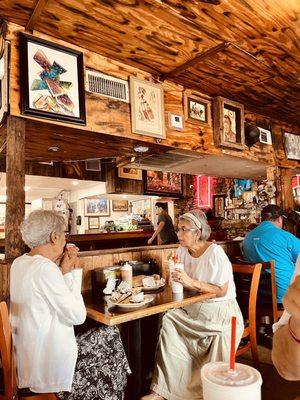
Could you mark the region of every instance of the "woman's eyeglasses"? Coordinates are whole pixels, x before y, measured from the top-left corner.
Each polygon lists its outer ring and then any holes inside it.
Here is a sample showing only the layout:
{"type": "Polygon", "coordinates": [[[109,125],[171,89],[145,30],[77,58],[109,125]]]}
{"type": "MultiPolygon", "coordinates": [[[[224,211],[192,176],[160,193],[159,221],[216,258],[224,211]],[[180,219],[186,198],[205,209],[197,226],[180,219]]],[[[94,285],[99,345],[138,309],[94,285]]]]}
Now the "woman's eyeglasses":
{"type": "Polygon", "coordinates": [[[198,230],[194,228],[190,228],[180,227],[182,228],[177,228],[176,231],[176,233],[183,232],[181,233],[190,232],[194,232],[198,230]]]}
{"type": "Polygon", "coordinates": [[[65,237],[66,238],[68,238],[70,234],[68,231],[64,231],[65,237]]]}

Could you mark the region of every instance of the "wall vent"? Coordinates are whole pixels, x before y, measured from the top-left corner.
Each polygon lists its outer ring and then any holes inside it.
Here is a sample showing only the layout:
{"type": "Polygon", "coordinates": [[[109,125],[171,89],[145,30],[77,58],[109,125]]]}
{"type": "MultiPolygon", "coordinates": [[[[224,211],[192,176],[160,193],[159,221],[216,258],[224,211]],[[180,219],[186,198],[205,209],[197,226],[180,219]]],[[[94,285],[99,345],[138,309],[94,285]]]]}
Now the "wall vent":
{"type": "Polygon", "coordinates": [[[86,69],[86,91],[96,94],[122,101],[128,103],[129,103],[129,90],[128,81],[121,79],[89,69],[86,69]]]}
{"type": "Polygon", "coordinates": [[[261,143],[272,145],[272,135],[270,130],[258,127],[258,128],[260,132],[260,137],[259,139],[261,143]]]}
{"type": "Polygon", "coordinates": [[[101,171],[101,160],[99,159],[87,159],[89,160],[85,160],[85,169],[88,171],[101,171]]]}

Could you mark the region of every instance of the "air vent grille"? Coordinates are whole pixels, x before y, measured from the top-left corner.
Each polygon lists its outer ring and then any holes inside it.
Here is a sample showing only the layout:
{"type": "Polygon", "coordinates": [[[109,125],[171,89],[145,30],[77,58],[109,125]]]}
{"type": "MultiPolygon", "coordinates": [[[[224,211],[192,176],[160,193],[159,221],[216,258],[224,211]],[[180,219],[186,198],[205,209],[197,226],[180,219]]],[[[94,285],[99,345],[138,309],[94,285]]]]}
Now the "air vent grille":
{"type": "Polygon", "coordinates": [[[85,169],[88,171],[101,171],[101,160],[99,159],[87,159],[89,160],[85,160],[85,169]]]}
{"type": "Polygon", "coordinates": [[[96,94],[111,98],[125,102],[129,103],[129,93],[128,82],[125,80],[113,77],[109,75],[105,74],[92,70],[86,69],[86,91],[96,94]]]}

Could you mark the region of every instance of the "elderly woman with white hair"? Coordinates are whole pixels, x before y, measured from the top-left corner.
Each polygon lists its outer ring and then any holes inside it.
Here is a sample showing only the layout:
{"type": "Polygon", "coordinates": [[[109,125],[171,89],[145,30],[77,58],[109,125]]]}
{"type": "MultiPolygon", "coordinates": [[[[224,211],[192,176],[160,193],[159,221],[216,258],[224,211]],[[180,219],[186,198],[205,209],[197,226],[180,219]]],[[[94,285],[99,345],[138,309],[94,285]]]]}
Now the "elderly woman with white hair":
{"type": "Polygon", "coordinates": [[[78,249],[74,246],[66,248],[65,231],[66,224],[63,217],[54,211],[38,210],[31,213],[21,225],[22,239],[32,251],[17,258],[12,264],[10,276],[10,284],[11,306],[10,313],[17,368],[19,388],[29,388],[32,392],[41,393],[55,392],[60,399],[89,400],[99,399],[106,400],[121,400],[127,380],[127,375],[130,371],[117,328],[100,325],[87,331],[75,339],[74,325],[83,324],[86,318],[86,310],[81,293],[82,269],[78,269],[78,249]]]}
{"type": "Polygon", "coordinates": [[[208,241],[211,231],[204,213],[199,210],[193,210],[180,217],[178,225],[178,235],[180,246],[177,251],[180,260],[184,265],[184,270],[177,269],[172,275],[174,280],[183,284],[186,289],[207,293],[215,294],[215,298],[205,302],[169,311],[163,317],[156,357],[156,366],[151,387],[153,393],[141,399],[154,400],[164,399],[173,400],[198,400],[203,398],[201,384],[200,371],[203,364],[212,361],[229,361],[230,350],[231,316],[237,316],[237,345],[243,333],[243,318],[236,300],[236,294],[231,263],[221,246],[208,241]]]}

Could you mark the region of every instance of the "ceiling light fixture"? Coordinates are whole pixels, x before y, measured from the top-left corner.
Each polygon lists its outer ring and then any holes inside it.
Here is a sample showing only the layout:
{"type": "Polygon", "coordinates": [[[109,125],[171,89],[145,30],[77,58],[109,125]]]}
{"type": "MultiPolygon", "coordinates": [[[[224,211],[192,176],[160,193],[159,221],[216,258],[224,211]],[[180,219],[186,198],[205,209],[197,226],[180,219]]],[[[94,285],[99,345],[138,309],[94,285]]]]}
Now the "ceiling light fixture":
{"type": "Polygon", "coordinates": [[[144,153],[148,151],[149,149],[149,147],[145,146],[136,146],[135,148],[134,146],[134,151],[138,153],[144,153]]]}
{"type": "Polygon", "coordinates": [[[30,190],[32,188],[29,186],[24,186],[24,191],[26,192],[30,190]]]}
{"type": "Polygon", "coordinates": [[[79,183],[78,181],[72,181],[72,185],[76,186],[80,184],[79,183]]]}
{"type": "Polygon", "coordinates": [[[57,145],[52,145],[54,146],[50,146],[48,149],[48,151],[53,152],[57,152],[61,150],[59,146],[57,145]]]}

